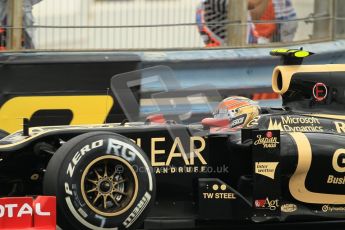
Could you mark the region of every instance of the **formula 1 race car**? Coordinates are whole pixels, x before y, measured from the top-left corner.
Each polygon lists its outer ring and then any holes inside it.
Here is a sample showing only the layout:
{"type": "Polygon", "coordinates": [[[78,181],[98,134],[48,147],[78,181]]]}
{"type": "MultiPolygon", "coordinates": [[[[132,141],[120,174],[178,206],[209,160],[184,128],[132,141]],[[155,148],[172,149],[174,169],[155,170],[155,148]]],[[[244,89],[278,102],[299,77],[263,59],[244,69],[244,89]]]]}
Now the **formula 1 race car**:
{"type": "MultiPolygon", "coordinates": [[[[30,127],[28,121],[24,122],[23,130],[11,134],[0,140],[0,196],[45,195],[56,196],[58,225],[64,229],[89,229],[178,228],[191,228],[203,226],[261,223],[275,223],[341,220],[345,219],[345,90],[345,65],[301,65],[303,58],[312,54],[306,51],[278,49],[270,53],[282,58],[282,65],[275,67],[272,77],[272,89],[282,96],[283,108],[261,107],[251,100],[241,97],[231,97],[222,101],[214,112],[214,117],[203,119],[201,123],[183,124],[159,114],[150,116],[143,122],[126,122],[111,124],[68,126],[30,127]]],[[[119,100],[130,115],[132,101],[124,86],[132,84],[135,79],[127,76],[126,83],[122,84],[123,77],[115,76],[112,80],[112,88],[116,96],[124,92],[124,100],[119,100]]],[[[0,214],[11,210],[2,207],[0,214]]]]}

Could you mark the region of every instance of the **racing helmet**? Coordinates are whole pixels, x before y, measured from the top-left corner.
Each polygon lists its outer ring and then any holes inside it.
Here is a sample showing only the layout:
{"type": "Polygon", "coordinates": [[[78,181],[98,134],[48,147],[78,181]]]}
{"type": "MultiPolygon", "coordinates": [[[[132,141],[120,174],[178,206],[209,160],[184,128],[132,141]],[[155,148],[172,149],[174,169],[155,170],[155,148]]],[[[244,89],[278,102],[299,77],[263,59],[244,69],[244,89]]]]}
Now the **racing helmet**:
{"type": "Polygon", "coordinates": [[[237,96],[234,96],[223,99],[219,104],[215,110],[213,114],[215,119],[229,119],[229,124],[231,128],[241,128],[247,125],[252,119],[260,114],[260,108],[257,102],[245,97],[237,96]]]}

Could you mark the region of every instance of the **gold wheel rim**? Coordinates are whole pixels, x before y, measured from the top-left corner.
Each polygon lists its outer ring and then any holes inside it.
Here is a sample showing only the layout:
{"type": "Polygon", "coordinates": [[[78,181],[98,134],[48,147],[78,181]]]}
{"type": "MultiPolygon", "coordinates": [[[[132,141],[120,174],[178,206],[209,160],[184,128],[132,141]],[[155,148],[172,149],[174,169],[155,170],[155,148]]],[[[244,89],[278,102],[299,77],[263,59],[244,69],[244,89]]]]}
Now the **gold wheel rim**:
{"type": "Polygon", "coordinates": [[[133,204],[137,196],[138,190],[138,179],[136,174],[132,166],[128,162],[121,158],[117,156],[109,155],[105,155],[97,158],[90,162],[83,172],[81,180],[81,190],[82,196],[85,202],[89,208],[97,214],[110,217],[117,216],[122,214],[128,210],[133,204]],[[108,161],[118,162],[128,170],[128,172],[132,177],[133,181],[128,180],[128,178],[120,178],[120,182],[114,181],[115,177],[115,173],[109,176],[108,173],[108,166],[105,166],[104,169],[103,176],[98,173],[97,169],[93,171],[96,176],[95,180],[87,178],[90,172],[90,169],[94,170],[93,167],[103,160],[110,160],[108,161]],[[107,210],[107,205],[108,201],[112,201],[114,204],[118,203],[122,205],[121,203],[127,203],[124,207],[119,208],[115,211],[106,212],[98,207],[94,206],[103,198],[103,208],[107,210]],[[132,183],[131,185],[126,187],[132,188],[132,192],[131,190],[128,195],[124,190],[120,190],[115,187],[126,182],[132,183]],[[94,188],[88,190],[87,191],[85,187],[87,183],[86,180],[90,184],[94,184],[94,188]],[[115,199],[123,196],[128,196],[124,202],[120,201],[119,202],[115,199]],[[92,204],[90,201],[90,193],[96,194],[94,198],[92,204]],[[113,193],[119,194],[114,197],[113,193]]]}

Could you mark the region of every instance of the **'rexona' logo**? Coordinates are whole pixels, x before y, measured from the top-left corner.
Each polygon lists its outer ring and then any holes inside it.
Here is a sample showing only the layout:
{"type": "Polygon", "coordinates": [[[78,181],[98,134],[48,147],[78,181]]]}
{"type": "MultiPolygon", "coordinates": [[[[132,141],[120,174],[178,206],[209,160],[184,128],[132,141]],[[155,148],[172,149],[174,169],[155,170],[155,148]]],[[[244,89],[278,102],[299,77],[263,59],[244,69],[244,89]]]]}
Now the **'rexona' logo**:
{"type": "Polygon", "coordinates": [[[326,98],[328,93],[326,85],[323,83],[316,83],[313,88],[313,95],[316,101],[322,101],[326,98]]]}

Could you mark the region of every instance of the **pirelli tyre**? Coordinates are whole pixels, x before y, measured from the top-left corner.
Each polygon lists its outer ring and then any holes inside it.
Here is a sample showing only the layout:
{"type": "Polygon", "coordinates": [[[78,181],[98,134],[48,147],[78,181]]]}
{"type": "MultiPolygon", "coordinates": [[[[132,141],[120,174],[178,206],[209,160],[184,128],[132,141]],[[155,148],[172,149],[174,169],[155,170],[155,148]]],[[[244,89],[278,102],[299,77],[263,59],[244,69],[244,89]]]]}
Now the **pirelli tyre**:
{"type": "Polygon", "coordinates": [[[58,225],[63,229],[134,229],[140,225],[154,201],[155,195],[155,180],[153,172],[148,159],[144,152],[129,139],[118,134],[107,132],[92,132],[75,137],[61,146],[53,156],[47,167],[43,186],[44,194],[57,196],[57,213],[58,225]]]}

